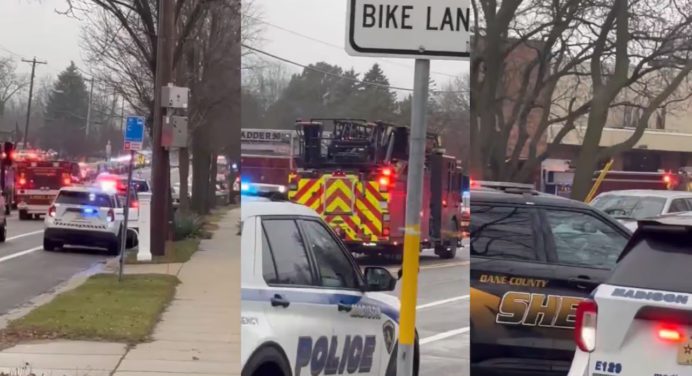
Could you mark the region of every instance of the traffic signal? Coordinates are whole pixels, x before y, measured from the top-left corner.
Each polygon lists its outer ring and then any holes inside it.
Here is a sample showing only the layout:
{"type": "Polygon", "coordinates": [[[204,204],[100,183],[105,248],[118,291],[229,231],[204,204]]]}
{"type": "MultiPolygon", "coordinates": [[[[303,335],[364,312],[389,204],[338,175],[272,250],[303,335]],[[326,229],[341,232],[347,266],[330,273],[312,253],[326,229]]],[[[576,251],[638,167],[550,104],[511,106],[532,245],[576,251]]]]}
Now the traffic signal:
{"type": "Polygon", "coordinates": [[[12,165],[14,158],[14,144],[11,142],[4,142],[3,147],[3,151],[2,155],[4,162],[5,166],[9,166],[12,165]]]}

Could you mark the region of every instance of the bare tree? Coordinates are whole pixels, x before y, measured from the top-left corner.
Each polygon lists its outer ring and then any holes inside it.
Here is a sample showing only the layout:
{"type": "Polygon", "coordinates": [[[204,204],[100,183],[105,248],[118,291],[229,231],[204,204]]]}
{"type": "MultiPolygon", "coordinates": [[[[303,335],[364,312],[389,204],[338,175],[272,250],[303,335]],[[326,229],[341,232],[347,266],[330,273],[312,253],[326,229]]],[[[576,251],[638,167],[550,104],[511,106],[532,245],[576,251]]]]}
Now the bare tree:
{"type": "Polygon", "coordinates": [[[0,57],[0,121],[4,117],[6,106],[10,99],[21,90],[29,84],[26,78],[21,76],[16,73],[16,66],[14,62],[11,58],[4,57],[0,57]]]}
{"type": "Polygon", "coordinates": [[[536,169],[582,120],[586,120],[583,144],[576,159],[576,166],[573,197],[581,200],[588,192],[592,175],[599,162],[634,146],[648,126],[652,115],[669,103],[678,101],[681,93],[678,89],[692,69],[692,42],[688,37],[692,28],[692,2],[688,0],[618,0],[605,2],[596,0],[543,0],[519,1],[474,0],[472,4],[476,22],[476,37],[473,42],[474,54],[471,63],[471,137],[473,141],[471,157],[473,173],[483,178],[529,181],[536,169]],[[626,105],[640,108],[632,136],[623,143],[606,148],[600,148],[601,136],[612,110],[626,105]],[[553,125],[560,126],[553,140],[546,144],[545,133],[553,125]],[[637,101],[617,101],[627,92],[636,94],[637,101]]]}

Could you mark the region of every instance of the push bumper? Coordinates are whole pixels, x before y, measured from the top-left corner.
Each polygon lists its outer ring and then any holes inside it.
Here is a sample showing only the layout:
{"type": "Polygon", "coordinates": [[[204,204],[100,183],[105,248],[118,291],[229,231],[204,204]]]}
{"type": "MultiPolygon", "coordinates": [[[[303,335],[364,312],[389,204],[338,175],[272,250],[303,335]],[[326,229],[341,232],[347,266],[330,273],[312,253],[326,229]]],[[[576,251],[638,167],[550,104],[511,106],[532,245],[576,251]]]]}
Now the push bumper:
{"type": "Polygon", "coordinates": [[[81,246],[96,247],[104,247],[106,248],[118,241],[118,237],[112,233],[100,231],[79,230],[59,228],[47,228],[44,233],[44,237],[50,241],[64,244],[81,246]]]}

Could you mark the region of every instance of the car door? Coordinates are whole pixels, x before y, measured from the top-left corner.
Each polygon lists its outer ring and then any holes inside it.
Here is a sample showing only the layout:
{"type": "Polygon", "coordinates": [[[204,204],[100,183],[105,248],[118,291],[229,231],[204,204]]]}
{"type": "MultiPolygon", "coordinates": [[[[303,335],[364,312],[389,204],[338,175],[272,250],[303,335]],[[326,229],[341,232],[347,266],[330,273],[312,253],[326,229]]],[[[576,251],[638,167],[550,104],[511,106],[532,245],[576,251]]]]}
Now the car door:
{"type": "Polygon", "coordinates": [[[263,278],[268,288],[258,293],[257,300],[264,301],[264,310],[270,335],[267,340],[280,344],[292,366],[293,376],[310,375],[314,369],[325,367],[331,344],[329,340],[334,334],[334,326],[339,315],[335,302],[330,299],[330,295],[319,287],[313,259],[308,254],[305,239],[295,218],[281,217],[263,217],[261,221],[261,261],[263,278]]]}
{"type": "Polygon", "coordinates": [[[363,282],[358,267],[333,233],[324,223],[317,219],[301,219],[300,224],[305,236],[308,249],[315,261],[319,287],[323,293],[328,295],[334,320],[327,361],[323,367],[320,365],[312,371],[321,369],[323,373],[312,374],[331,374],[354,373],[364,375],[382,375],[388,359],[388,351],[391,352],[393,344],[384,342],[383,325],[388,319],[380,304],[375,299],[369,299],[363,291],[363,282]]]}
{"type": "Polygon", "coordinates": [[[555,297],[557,313],[554,322],[555,355],[564,360],[572,359],[574,351],[573,329],[576,306],[582,299],[588,297],[594,289],[608,278],[630,235],[609,219],[591,211],[565,209],[567,208],[542,208],[541,217],[547,228],[546,247],[549,262],[554,265],[555,275],[549,286],[549,293],[555,297]]]}
{"type": "Polygon", "coordinates": [[[547,327],[543,325],[545,320],[534,306],[538,300],[534,297],[545,293],[545,288],[552,274],[543,249],[543,237],[536,209],[527,205],[507,206],[477,202],[471,199],[470,242],[471,264],[470,274],[471,290],[471,363],[491,362],[495,359],[544,359],[551,350],[552,344],[547,327]]]}

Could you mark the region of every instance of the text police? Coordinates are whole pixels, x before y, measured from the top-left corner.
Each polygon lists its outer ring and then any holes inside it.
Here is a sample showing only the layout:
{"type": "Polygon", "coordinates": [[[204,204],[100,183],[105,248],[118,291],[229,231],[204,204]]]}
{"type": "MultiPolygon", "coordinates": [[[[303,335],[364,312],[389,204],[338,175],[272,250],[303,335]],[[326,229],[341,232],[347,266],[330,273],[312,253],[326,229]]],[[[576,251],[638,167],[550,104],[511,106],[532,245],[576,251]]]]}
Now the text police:
{"type": "Polygon", "coordinates": [[[370,373],[373,363],[373,357],[376,346],[376,336],[347,335],[344,340],[343,347],[337,356],[337,350],[339,346],[339,336],[328,337],[322,336],[313,341],[312,337],[299,337],[296,361],[295,376],[300,376],[302,369],[309,366],[311,375],[318,375],[324,373],[328,375],[348,373],[370,373]]]}

